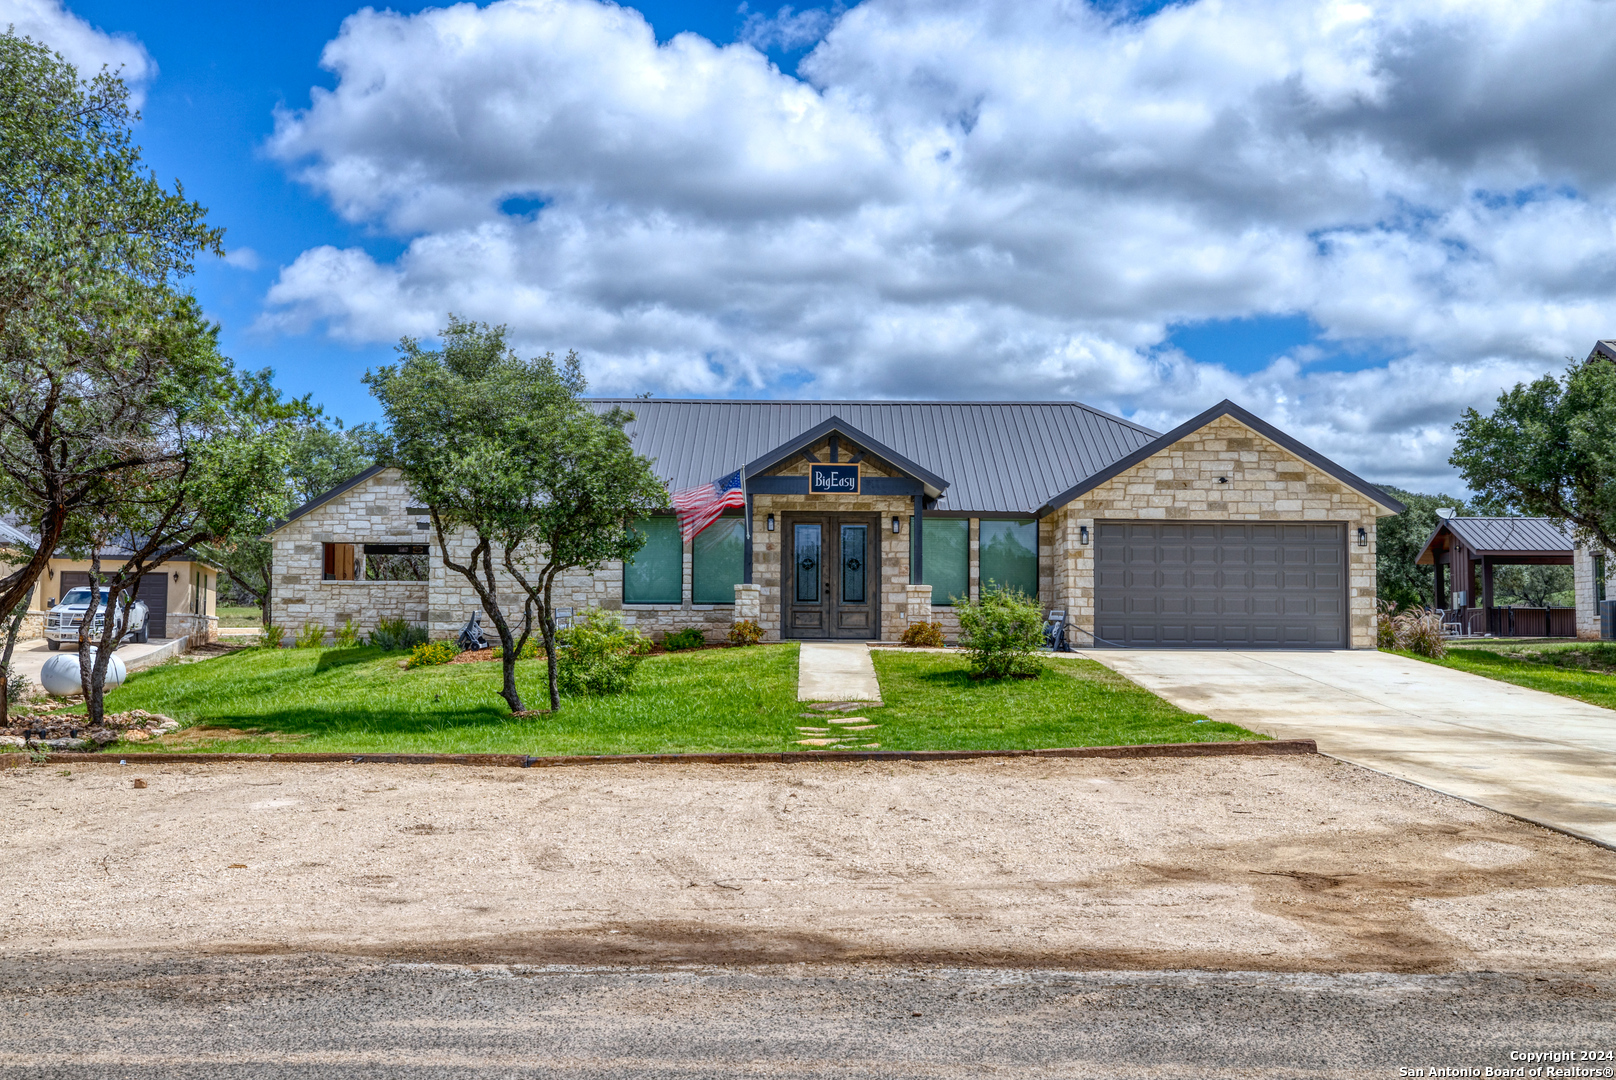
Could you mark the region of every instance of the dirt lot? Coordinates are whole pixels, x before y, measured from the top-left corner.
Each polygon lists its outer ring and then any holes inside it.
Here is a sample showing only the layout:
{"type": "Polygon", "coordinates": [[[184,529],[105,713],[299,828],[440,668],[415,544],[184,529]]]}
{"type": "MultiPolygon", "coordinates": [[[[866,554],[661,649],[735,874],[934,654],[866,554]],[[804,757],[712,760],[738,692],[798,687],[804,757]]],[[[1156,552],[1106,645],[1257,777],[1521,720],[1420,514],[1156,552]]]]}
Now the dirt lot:
{"type": "Polygon", "coordinates": [[[700,964],[895,962],[1080,969],[1189,969],[1316,972],[1609,971],[1616,967],[1616,854],[1327,758],[1145,760],[1040,760],[792,766],[591,766],[536,770],[364,765],[293,765],[32,767],[0,772],[0,807],[12,829],[0,874],[0,945],[9,956],[166,950],[189,955],[302,952],[453,962],[700,964]]]}

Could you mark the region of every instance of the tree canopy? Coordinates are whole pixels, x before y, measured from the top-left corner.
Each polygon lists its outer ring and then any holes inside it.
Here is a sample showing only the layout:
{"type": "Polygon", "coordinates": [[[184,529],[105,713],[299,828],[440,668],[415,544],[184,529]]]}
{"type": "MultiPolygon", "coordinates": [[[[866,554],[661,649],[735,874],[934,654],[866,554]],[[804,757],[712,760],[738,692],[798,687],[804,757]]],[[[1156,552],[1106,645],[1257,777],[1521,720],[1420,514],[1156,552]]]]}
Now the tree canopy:
{"type": "Polygon", "coordinates": [[[106,71],[85,82],[61,56],[10,31],[0,35],[0,504],[35,528],[40,542],[25,564],[0,579],[0,610],[8,610],[27,593],[60,543],[88,543],[96,521],[105,521],[145,471],[176,463],[173,403],[228,376],[197,303],[176,288],[199,252],[221,253],[222,231],[206,225],[204,208],[186,199],[178,183],[171,193],[145,168],[132,139],[127,87],[106,71]]]}
{"type": "Polygon", "coordinates": [[[1560,378],[1547,375],[1529,384],[1519,384],[1499,397],[1495,408],[1488,416],[1468,408],[1455,427],[1459,437],[1450,461],[1478,496],[1518,514],[1547,517],[1562,525],[1569,525],[1579,540],[1592,541],[1607,550],[1616,551],[1616,365],[1600,360],[1572,364],[1560,378]]]}
{"type": "Polygon", "coordinates": [[[632,414],[596,415],[579,400],[586,384],[575,352],[558,363],[552,353],[523,360],[508,346],[506,329],[451,317],[436,351],[409,337],[400,341],[399,362],[367,373],[364,379],[383,406],[388,428],[382,460],[400,469],[416,496],[428,506],[445,567],[467,578],[495,629],[503,652],[503,697],[514,713],[525,711],[515,683],[514,664],[538,620],[549,664],[551,709],[557,708],[554,614],[550,604],[551,585],[559,572],[632,555],[642,541],[630,526],[633,520],[667,504],[667,495],[644,458],[634,454],[622,429],[632,414]],[[520,619],[500,602],[500,569],[524,590],[520,619]]]}

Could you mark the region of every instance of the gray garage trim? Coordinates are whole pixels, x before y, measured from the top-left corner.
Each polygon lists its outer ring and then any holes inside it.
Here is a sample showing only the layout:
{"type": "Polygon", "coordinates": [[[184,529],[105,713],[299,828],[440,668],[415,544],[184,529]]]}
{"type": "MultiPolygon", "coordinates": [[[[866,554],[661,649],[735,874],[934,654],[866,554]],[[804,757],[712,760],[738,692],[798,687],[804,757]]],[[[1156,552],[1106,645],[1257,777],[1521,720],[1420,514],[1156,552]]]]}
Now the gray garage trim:
{"type": "Polygon", "coordinates": [[[1095,524],[1095,635],[1117,645],[1150,647],[1349,648],[1347,525],[1341,522],[1253,521],[1202,522],[1100,521],[1095,524]]]}

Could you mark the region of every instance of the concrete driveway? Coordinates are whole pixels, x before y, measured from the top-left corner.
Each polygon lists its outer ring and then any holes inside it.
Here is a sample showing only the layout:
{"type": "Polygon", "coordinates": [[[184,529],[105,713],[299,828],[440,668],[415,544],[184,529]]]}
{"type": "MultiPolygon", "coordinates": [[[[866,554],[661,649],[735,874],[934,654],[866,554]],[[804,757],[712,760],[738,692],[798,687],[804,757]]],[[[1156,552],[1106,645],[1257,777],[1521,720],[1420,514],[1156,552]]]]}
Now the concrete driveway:
{"type": "MultiPolygon", "coordinates": [[[[135,671],[161,663],[182,653],[185,642],[183,638],[170,639],[153,639],[144,645],[129,641],[119,647],[115,652],[129,671],[135,671]]],[[[12,660],[14,670],[28,679],[30,684],[36,691],[40,685],[40,673],[46,660],[59,653],[51,652],[43,639],[34,639],[17,643],[12,660]]]]}
{"type": "Polygon", "coordinates": [[[1393,655],[1367,651],[1094,650],[1085,654],[1185,709],[1281,738],[1314,738],[1321,752],[1616,848],[1616,711],[1393,655]]]}

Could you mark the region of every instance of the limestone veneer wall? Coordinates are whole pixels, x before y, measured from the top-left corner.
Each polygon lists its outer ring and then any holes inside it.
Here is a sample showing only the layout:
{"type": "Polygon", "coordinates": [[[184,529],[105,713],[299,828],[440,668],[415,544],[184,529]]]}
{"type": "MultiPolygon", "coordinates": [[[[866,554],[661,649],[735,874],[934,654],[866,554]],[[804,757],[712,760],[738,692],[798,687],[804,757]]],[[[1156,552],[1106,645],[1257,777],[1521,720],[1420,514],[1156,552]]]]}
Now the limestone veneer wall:
{"type": "MultiPolygon", "coordinates": [[[[1597,640],[1600,635],[1600,623],[1596,597],[1593,558],[1595,554],[1602,554],[1602,549],[1578,544],[1573,550],[1573,564],[1577,637],[1586,640],[1597,640]]],[[[1616,575],[1616,561],[1607,554],[1605,558],[1606,586],[1606,598],[1616,599],[1616,582],[1611,581],[1616,575]]]]}
{"type": "Polygon", "coordinates": [[[428,622],[428,582],[323,581],[323,543],[428,543],[428,533],[417,528],[415,518],[404,513],[413,500],[398,471],[385,470],[271,534],[274,577],[270,605],[271,623],[286,628],[289,636],[310,621],[334,630],[350,619],[366,634],[383,618],[400,618],[417,625],[428,622]]]}
{"type": "Polygon", "coordinates": [[[1094,525],[1097,520],[1242,521],[1251,520],[1337,521],[1346,523],[1348,538],[1348,612],[1352,648],[1375,648],[1374,608],[1376,593],[1375,568],[1377,504],[1231,417],[1224,415],[1057,510],[1052,549],[1056,596],[1074,624],[1092,633],[1094,618],[1094,525]],[[1356,530],[1361,527],[1368,533],[1367,547],[1356,544],[1356,530]],[[1090,529],[1090,544],[1080,543],[1080,528],[1090,529]],[[1229,478],[1226,484],[1216,483],[1219,475],[1229,478]]]}

